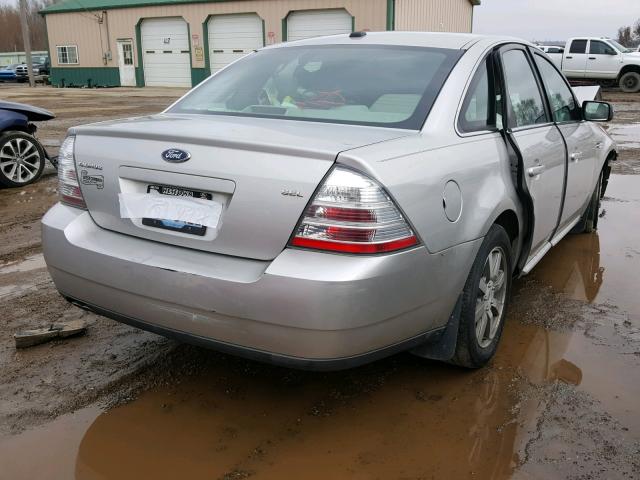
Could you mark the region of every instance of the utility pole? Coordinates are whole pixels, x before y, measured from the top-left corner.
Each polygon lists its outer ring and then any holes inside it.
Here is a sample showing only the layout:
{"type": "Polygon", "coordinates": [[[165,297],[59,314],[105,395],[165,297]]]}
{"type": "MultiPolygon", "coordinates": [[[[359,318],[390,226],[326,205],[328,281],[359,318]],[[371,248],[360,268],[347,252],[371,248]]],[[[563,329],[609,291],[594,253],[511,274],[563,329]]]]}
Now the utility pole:
{"type": "Polygon", "coordinates": [[[27,21],[27,0],[19,0],[20,12],[21,27],[24,47],[25,51],[29,82],[30,86],[34,87],[35,84],[33,72],[33,66],[31,53],[30,36],[29,29],[27,21]]]}

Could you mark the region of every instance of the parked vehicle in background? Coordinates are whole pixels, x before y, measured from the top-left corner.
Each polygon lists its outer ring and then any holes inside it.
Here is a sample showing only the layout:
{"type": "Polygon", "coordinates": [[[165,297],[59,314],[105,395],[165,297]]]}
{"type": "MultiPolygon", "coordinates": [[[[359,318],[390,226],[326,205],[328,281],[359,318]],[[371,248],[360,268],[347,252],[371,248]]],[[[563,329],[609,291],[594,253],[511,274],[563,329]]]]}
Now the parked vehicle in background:
{"type": "Polygon", "coordinates": [[[640,54],[623,46],[613,39],[590,37],[579,37],[568,40],[563,53],[547,53],[570,81],[591,81],[605,86],[618,85],[623,92],[634,93],[640,92],[640,54]]]}
{"type": "Polygon", "coordinates": [[[555,46],[541,45],[537,45],[537,48],[548,54],[551,53],[560,54],[564,53],[564,47],[562,46],[555,46]]]}
{"type": "Polygon", "coordinates": [[[0,81],[8,82],[15,81],[17,78],[16,74],[16,70],[21,64],[10,64],[0,70],[0,81]]]}
{"type": "MultiPolygon", "coordinates": [[[[50,64],[48,56],[32,56],[33,71],[33,76],[39,78],[44,75],[49,75],[50,71],[50,64]]],[[[15,69],[16,79],[19,83],[23,83],[28,81],[28,68],[26,63],[18,65],[15,69]]]]}
{"type": "Polygon", "coordinates": [[[42,218],[44,257],[59,292],[75,304],[132,325],[194,343],[267,361],[307,368],[337,369],[361,364],[402,350],[472,368],[483,366],[494,356],[503,327],[513,275],[525,274],[570,231],[591,232],[597,227],[599,207],[616,153],[614,142],[596,122],[612,120],[612,106],[602,102],[578,102],[570,86],[546,55],[527,42],[506,38],[440,33],[358,32],[343,35],[295,41],[261,49],[220,70],[159,115],[70,128],[59,154],[60,201],[42,218]]]}
{"type": "Polygon", "coordinates": [[[50,75],[50,59],[48,55],[36,55],[32,57],[32,61],[34,69],[38,69],[38,75],[50,75]]]}
{"type": "Polygon", "coordinates": [[[20,187],[34,182],[40,178],[45,165],[46,160],[50,160],[52,164],[56,166],[56,160],[50,157],[35,136],[37,128],[34,122],[45,121],[56,118],[51,112],[37,107],[17,103],[0,101],[0,184],[7,187],[20,187]]]}
{"type": "MultiPolygon", "coordinates": [[[[26,64],[22,64],[15,68],[16,80],[19,83],[23,83],[29,81],[28,74],[28,68],[26,64]]],[[[39,70],[34,64],[33,71],[34,78],[41,74],[39,70]]]]}

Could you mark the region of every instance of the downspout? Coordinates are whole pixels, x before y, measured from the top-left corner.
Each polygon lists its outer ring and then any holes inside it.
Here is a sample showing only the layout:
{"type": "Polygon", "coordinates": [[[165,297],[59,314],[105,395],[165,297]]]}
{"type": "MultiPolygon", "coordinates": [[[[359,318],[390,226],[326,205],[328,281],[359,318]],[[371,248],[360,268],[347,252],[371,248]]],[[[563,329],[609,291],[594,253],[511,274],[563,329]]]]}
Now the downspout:
{"type": "Polygon", "coordinates": [[[110,34],[108,17],[108,13],[106,10],[102,12],[104,17],[105,22],[107,41],[107,50],[106,54],[107,56],[107,60],[110,61],[112,60],[112,56],[110,40],[110,34]]]}
{"type": "Polygon", "coordinates": [[[387,31],[391,31],[395,30],[395,0],[387,0],[387,16],[386,27],[387,31]]]}
{"type": "Polygon", "coordinates": [[[474,17],[475,7],[476,6],[472,4],[471,20],[470,33],[473,33],[474,17]]]}

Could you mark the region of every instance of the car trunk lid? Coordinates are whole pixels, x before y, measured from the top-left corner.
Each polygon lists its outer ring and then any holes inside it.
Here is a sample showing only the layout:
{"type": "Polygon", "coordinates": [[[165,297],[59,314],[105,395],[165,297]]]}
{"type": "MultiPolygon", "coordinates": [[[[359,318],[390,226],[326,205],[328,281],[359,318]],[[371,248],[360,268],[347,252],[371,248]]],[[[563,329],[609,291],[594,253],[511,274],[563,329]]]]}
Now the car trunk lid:
{"type": "Polygon", "coordinates": [[[246,118],[223,116],[162,114],[158,116],[108,122],[78,127],[71,131],[76,134],[75,161],[85,202],[94,221],[103,228],[178,246],[249,258],[267,260],[275,258],[286,245],[308,201],[340,152],[354,148],[408,135],[414,132],[405,130],[272,119],[246,118]],[[138,218],[127,218],[122,209],[123,198],[135,201],[148,193],[157,194],[157,188],[183,195],[193,191],[221,207],[220,218],[216,228],[208,227],[204,234],[172,230],[169,222],[160,227],[138,218]],[[162,159],[162,151],[177,149],[190,153],[190,159],[182,163],[171,163],[162,159]]]}

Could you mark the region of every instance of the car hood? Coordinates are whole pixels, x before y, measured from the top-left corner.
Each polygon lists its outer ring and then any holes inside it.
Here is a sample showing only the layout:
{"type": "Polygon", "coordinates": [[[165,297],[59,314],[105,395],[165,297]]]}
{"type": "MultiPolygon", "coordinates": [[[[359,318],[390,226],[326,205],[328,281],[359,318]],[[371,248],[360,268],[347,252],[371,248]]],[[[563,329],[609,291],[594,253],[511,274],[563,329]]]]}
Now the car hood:
{"type": "Polygon", "coordinates": [[[286,246],[305,207],[341,152],[418,133],[406,130],[312,122],[213,115],[189,115],[161,114],[155,116],[113,121],[73,128],[69,131],[76,134],[75,158],[84,198],[93,220],[103,228],[177,246],[254,259],[267,260],[275,258],[286,246]],[[207,229],[204,235],[189,235],[151,226],[144,220],[131,212],[136,206],[127,202],[145,203],[155,191],[158,185],[205,193],[220,206],[222,212],[217,225],[207,229]],[[173,163],[163,160],[162,153],[171,149],[183,150],[191,156],[187,162],[173,163]]]}

